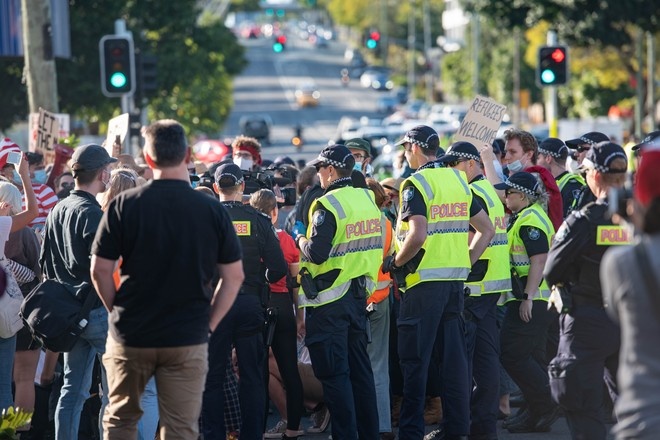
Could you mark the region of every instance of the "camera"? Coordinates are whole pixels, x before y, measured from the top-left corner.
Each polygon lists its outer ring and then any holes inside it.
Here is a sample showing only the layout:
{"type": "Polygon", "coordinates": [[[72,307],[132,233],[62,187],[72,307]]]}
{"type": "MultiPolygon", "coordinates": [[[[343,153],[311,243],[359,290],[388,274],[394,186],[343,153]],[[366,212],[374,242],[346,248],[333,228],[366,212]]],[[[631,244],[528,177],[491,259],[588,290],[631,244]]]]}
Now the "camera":
{"type": "Polygon", "coordinates": [[[264,170],[255,172],[251,171],[242,171],[245,183],[244,195],[249,195],[261,189],[268,189],[272,191],[275,186],[278,186],[284,199],[284,203],[277,203],[281,206],[294,206],[296,202],[296,188],[284,188],[282,187],[293,182],[293,178],[287,177],[288,170],[278,167],[271,167],[264,170]],[[276,177],[274,173],[279,172],[282,177],[276,177]]]}
{"type": "Polygon", "coordinates": [[[629,217],[627,211],[628,202],[633,198],[633,181],[632,176],[629,172],[626,177],[626,181],[623,187],[619,188],[610,188],[608,192],[608,214],[611,218],[615,214],[628,221],[629,217]]]}

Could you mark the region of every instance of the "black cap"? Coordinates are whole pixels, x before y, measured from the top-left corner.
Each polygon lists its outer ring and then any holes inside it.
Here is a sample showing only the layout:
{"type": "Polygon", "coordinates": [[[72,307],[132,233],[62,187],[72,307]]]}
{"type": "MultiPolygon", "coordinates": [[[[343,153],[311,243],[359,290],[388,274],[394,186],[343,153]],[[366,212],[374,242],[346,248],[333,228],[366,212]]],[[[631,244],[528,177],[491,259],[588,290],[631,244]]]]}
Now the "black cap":
{"type": "Polygon", "coordinates": [[[602,142],[592,147],[587,153],[580,167],[582,169],[594,169],[602,173],[624,173],[627,171],[627,167],[620,169],[614,169],[610,168],[613,161],[618,158],[624,158],[627,162],[627,156],[623,148],[619,145],[608,141],[609,142],[602,142]]]}
{"type": "Polygon", "coordinates": [[[567,146],[561,139],[555,138],[548,138],[539,143],[538,153],[549,155],[555,158],[563,159],[567,158],[569,152],[567,146]]]}
{"type": "Polygon", "coordinates": [[[532,196],[536,196],[539,183],[536,177],[530,173],[521,171],[511,175],[507,181],[494,185],[495,188],[499,190],[514,189],[532,196]]]}
{"type": "Polygon", "coordinates": [[[632,150],[637,151],[635,150],[644,149],[648,147],[660,148],[660,131],[655,131],[650,133],[638,144],[632,147],[632,150]]]}
{"type": "Polygon", "coordinates": [[[579,145],[586,144],[593,146],[601,142],[609,141],[610,140],[608,136],[600,132],[589,132],[577,138],[565,141],[565,144],[571,148],[576,149],[579,145]]]}
{"type": "Polygon", "coordinates": [[[83,170],[88,171],[100,169],[110,163],[117,162],[117,158],[110,157],[105,148],[96,144],[88,144],[75,148],[72,158],[72,167],[73,171],[81,171],[83,170]]]}
{"type": "Polygon", "coordinates": [[[277,166],[286,164],[287,165],[295,166],[296,165],[294,161],[288,156],[278,156],[273,162],[273,164],[277,166]]]}
{"type": "Polygon", "coordinates": [[[244,181],[243,174],[241,170],[236,164],[232,163],[225,163],[216,168],[215,174],[215,181],[219,187],[223,188],[227,188],[235,186],[240,184],[244,181]]]}
{"type": "Polygon", "coordinates": [[[480,155],[476,147],[472,144],[468,142],[463,141],[459,141],[452,144],[444,155],[437,160],[437,162],[446,163],[455,161],[459,161],[463,159],[467,160],[471,159],[480,162],[481,160],[480,155]]]}
{"type": "Polygon", "coordinates": [[[343,169],[352,169],[355,164],[355,160],[351,152],[345,145],[336,144],[327,147],[322,150],[317,158],[311,161],[308,165],[313,166],[320,164],[332,165],[336,168],[343,169]]]}
{"type": "Polygon", "coordinates": [[[431,127],[423,125],[419,125],[408,131],[402,139],[394,145],[398,146],[408,142],[430,150],[437,150],[439,147],[439,137],[436,131],[431,127]]]}

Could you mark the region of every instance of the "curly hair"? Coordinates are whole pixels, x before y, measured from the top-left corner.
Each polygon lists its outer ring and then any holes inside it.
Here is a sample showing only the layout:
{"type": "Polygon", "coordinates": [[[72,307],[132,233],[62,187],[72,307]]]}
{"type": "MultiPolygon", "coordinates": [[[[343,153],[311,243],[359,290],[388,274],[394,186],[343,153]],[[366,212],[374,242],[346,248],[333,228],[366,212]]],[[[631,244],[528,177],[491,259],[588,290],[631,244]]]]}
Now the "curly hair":
{"type": "Polygon", "coordinates": [[[504,140],[508,142],[508,141],[512,139],[516,139],[520,142],[522,149],[524,153],[531,151],[533,152],[531,160],[534,165],[537,163],[538,155],[538,144],[535,137],[530,133],[526,131],[513,128],[508,128],[504,133],[504,140]]]}
{"type": "Polygon", "coordinates": [[[539,203],[545,212],[548,213],[549,195],[541,177],[539,173],[532,172],[532,175],[537,179],[538,185],[535,196],[526,195],[530,201],[530,204],[539,203]]]}

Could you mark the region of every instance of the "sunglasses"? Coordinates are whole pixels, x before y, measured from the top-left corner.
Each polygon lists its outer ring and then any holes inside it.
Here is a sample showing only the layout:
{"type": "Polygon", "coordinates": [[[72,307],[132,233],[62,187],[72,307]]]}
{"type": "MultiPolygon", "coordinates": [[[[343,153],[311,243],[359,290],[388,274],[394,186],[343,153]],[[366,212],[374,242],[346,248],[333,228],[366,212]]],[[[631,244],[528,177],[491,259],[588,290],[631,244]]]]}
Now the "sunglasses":
{"type": "Polygon", "coordinates": [[[511,195],[512,194],[523,194],[519,191],[511,190],[507,189],[506,191],[505,189],[505,196],[507,197],[511,195]]]}
{"type": "Polygon", "coordinates": [[[580,146],[575,149],[580,153],[585,152],[591,149],[591,147],[589,146],[580,146]]]}
{"type": "Polygon", "coordinates": [[[328,164],[316,164],[315,166],[317,173],[320,169],[325,168],[326,168],[330,165],[328,164]]]}

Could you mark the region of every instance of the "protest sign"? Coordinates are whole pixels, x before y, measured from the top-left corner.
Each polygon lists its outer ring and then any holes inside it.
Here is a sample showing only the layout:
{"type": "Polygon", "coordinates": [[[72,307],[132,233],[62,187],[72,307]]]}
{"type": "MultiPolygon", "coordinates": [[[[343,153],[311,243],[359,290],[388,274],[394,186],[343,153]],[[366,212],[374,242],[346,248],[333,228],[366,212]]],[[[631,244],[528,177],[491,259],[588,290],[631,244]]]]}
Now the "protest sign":
{"type": "Polygon", "coordinates": [[[105,143],[105,147],[111,157],[116,157],[122,153],[121,150],[124,140],[128,134],[129,126],[129,113],[125,113],[109,120],[107,137],[105,143]],[[118,135],[120,139],[119,144],[114,143],[118,135]]]}
{"type": "Polygon", "coordinates": [[[454,137],[454,142],[463,141],[470,142],[478,148],[486,144],[492,144],[498,131],[506,111],[506,106],[498,103],[487,97],[477,95],[469,108],[467,113],[454,137]]]}

